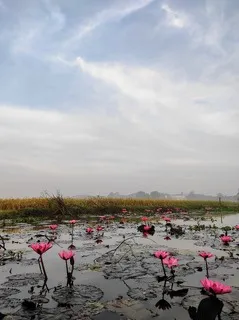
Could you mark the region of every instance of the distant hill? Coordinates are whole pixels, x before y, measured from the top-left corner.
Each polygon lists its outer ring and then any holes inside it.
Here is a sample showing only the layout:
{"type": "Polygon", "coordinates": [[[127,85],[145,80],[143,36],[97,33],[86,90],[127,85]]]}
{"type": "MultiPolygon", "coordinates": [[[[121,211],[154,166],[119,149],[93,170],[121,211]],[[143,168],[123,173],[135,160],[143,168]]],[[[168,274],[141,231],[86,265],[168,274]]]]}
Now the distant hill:
{"type": "Polygon", "coordinates": [[[93,197],[89,195],[77,195],[75,196],[70,197],[72,198],[85,199],[93,197]]]}
{"type": "MultiPolygon", "coordinates": [[[[208,200],[215,201],[219,200],[219,196],[223,201],[230,201],[235,202],[239,201],[239,191],[237,194],[233,195],[224,195],[220,193],[216,195],[210,195],[198,194],[193,191],[192,191],[188,194],[182,194],[184,193],[176,194],[171,194],[155,191],[154,191],[147,193],[143,191],[138,191],[138,192],[125,195],[118,192],[111,192],[106,196],[104,197],[113,198],[124,198],[151,199],[164,199],[185,200],[208,200]]],[[[72,197],[72,198],[76,198],[80,199],[87,198],[97,197],[97,195],[93,196],[87,195],[77,195],[72,197]]]]}
{"type": "Polygon", "coordinates": [[[157,191],[153,191],[149,193],[147,193],[143,191],[138,191],[138,192],[126,195],[119,194],[118,192],[114,193],[112,192],[106,197],[113,198],[135,198],[158,199],[163,199],[170,198],[170,195],[165,193],[161,193],[157,191]]]}

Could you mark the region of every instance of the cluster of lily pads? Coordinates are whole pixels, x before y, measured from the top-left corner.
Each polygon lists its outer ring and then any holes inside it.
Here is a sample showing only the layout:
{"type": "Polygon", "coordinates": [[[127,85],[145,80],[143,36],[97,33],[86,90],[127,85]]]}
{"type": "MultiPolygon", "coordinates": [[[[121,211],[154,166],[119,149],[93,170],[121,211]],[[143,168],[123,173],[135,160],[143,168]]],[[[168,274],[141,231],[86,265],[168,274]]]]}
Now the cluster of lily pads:
{"type": "MultiPolygon", "coordinates": [[[[71,227],[71,244],[68,248],[68,250],[63,250],[58,253],[60,258],[65,261],[66,268],[67,282],[67,286],[72,287],[73,283],[74,260],[75,252],[73,251],[77,248],[74,245],[74,228],[77,221],[75,220],[70,220],[69,223],[71,227]]],[[[53,224],[48,227],[53,231],[53,236],[46,242],[39,242],[30,244],[29,247],[33,249],[39,256],[38,262],[39,264],[40,271],[44,276],[46,282],[48,278],[46,270],[43,259],[43,254],[53,247],[53,244],[57,238],[56,233],[58,226],[57,224],[53,224]]],[[[99,238],[104,236],[103,234],[99,234],[99,232],[104,230],[104,226],[98,225],[95,229],[91,227],[86,227],[86,234],[90,235],[95,231],[98,233],[96,238],[96,244],[103,241],[99,238]]],[[[99,220],[104,220],[107,218],[103,215],[99,220]]]]}

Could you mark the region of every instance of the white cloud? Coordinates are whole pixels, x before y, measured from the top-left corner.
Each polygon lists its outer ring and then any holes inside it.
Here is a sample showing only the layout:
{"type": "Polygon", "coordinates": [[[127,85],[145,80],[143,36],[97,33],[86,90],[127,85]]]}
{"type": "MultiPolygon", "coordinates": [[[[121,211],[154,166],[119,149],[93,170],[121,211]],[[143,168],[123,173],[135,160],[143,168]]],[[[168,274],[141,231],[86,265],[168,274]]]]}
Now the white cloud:
{"type": "Polygon", "coordinates": [[[188,23],[186,15],[173,9],[167,4],[163,4],[161,7],[164,12],[165,12],[167,24],[173,27],[178,28],[184,28],[188,23]]]}
{"type": "Polygon", "coordinates": [[[192,47],[196,47],[201,46],[210,48],[211,51],[222,56],[222,60],[226,58],[229,52],[223,43],[227,36],[233,34],[235,29],[236,31],[239,26],[239,15],[236,11],[230,18],[225,16],[225,11],[226,1],[222,0],[215,1],[213,0],[207,0],[201,11],[197,10],[193,14],[183,8],[179,10],[177,10],[165,2],[160,8],[165,12],[166,24],[170,27],[186,30],[191,37],[192,43],[192,47]]]}
{"type": "Polygon", "coordinates": [[[95,16],[84,22],[78,27],[64,44],[64,47],[71,45],[89,34],[94,30],[104,24],[111,22],[120,20],[146,7],[150,4],[156,0],[121,0],[117,6],[113,6],[109,8],[103,10],[95,14],[95,16]]]}
{"type": "MultiPolygon", "coordinates": [[[[219,157],[214,147],[215,139],[225,139],[225,151],[230,143],[231,139],[237,141],[239,136],[238,121],[239,113],[236,107],[237,95],[237,80],[228,82],[226,78],[221,78],[216,81],[203,80],[196,82],[189,82],[183,79],[179,82],[167,71],[127,65],[118,63],[104,63],[88,62],[80,57],[74,62],[63,62],[71,67],[75,65],[84,73],[91,76],[94,81],[92,86],[97,86],[97,80],[109,87],[107,92],[113,92],[120,117],[122,128],[131,134],[127,137],[127,144],[134,146],[133,158],[143,163],[142,150],[147,150],[157,161],[147,159],[147,165],[157,168],[156,161],[162,165],[173,165],[186,168],[188,166],[198,167],[216,164],[225,166],[229,162],[230,154],[225,153],[219,157]],[[211,137],[211,150],[202,144],[194,143],[194,133],[207,137],[211,137]],[[226,103],[230,97],[235,97],[235,103],[218,111],[220,104],[226,103]],[[204,100],[204,104],[195,103],[200,97],[204,100]],[[150,149],[153,145],[158,146],[159,150],[150,149]],[[141,141],[140,148],[135,142],[141,141]]],[[[237,165],[236,157],[230,160],[230,165],[237,165]]],[[[119,145],[123,142],[122,137],[117,140],[119,145]]]]}
{"type": "Polygon", "coordinates": [[[124,99],[121,105],[121,112],[134,115],[140,119],[140,115],[145,119],[145,112],[153,116],[165,116],[163,127],[166,131],[171,119],[170,115],[174,114],[178,120],[182,120],[182,125],[178,124],[174,124],[173,128],[170,128],[171,132],[179,132],[185,124],[195,126],[202,127],[205,131],[207,124],[210,130],[213,120],[219,135],[228,134],[228,132],[238,132],[237,124],[232,121],[236,112],[234,103],[219,113],[216,110],[220,103],[225,101],[233,95],[236,99],[238,82],[232,78],[229,83],[226,78],[210,81],[189,82],[183,79],[179,82],[169,73],[162,69],[160,70],[138,67],[134,67],[117,63],[92,63],[84,61],[80,56],[75,63],[84,72],[90,75],[94,78],[102,81],[109,86],[117,89],[120,94],[128,99],[127,107],[124,99]],[[193,103],[201,96],[210,105],[200,106],[193,103]],[[226,120],[231,124],[230,128],[227,126],[221,127],[221,121],[226,120]],[[192,119],[188,120],[191,115],[192,119]],[[137,102],[137,107],[134,106],[137,102]]]}

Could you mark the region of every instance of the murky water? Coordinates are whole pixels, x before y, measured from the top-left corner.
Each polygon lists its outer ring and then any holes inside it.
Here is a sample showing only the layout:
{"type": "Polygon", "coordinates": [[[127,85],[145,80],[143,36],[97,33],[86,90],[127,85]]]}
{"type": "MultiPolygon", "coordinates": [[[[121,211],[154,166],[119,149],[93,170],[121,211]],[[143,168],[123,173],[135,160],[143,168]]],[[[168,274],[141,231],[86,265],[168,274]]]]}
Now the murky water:
{"type": "MultiPolygon", "coordinates": [[[[234,226],[238,224],[239,224],[239,213],[235,214],[231,214],[233,215],[225,214],[227,215],[222,215],[222,219],[221,221],[221,216],[213,217],[213,223],[210,219],[203,221],[201,221],[201,224],[210,225],[214,224],[219,227],[226,226],[234,226]]],[[[193,225],[195,224],[195,220],[193,219],[188,220],[190,221],[185,221],[181,219],[180,219],[173,221],[177,224],[182,225],[193,225]]]]}
{"type": "MultiPolygon", "coordinates": [[[[166,233],[164,223],[155,224],[157,233],[145,239],[137,230],[137,224],[111,224],[105,229],[102,243],[96,243],[96,230],[92,236],[85,233],[86,224],[77,224],[74,229],[75,260],[74,283],[72,291],[66,289],[67,280],[66,275],[65,262],[57,255],[62,249],[66,250],[71,243],[71,228],[67,225],[60,225],[57,230],[57,237],[52,248],[43,255],[44,262],[48,277],[47,286],[49,291],[40,292],[44,283],[43,278],[39,278],[40,272],[37,260],[38,256],[28,245],[40,241],[47,241],[52,234],[47,226],[48,222],[36,227],[24,224],[20,224],[13,228],[5,227],[0,233],[5,239],[5,243],[7,250],[2,256],[0,270],[0,312],[4,314],[12,314],[13,319],[81,319],[109,320],[126,319],[142,319],[186,320],[190,318],[187,310],[189,306],[197,307],[203,297],[200,292],[201,288],[200,280],[206,276],[204,259],[198,257],[198,251],[204,250],[213,253],[218,259],[212,258],[209,262],[209,274],[212,279],[233,286],[231,294],[223,295],[224,306],[222,315],[222,319],[239,319],[239,250],[237,244],[239,232],[234,230],[230,232],[234,241],[226,248],[219,239],[222,229],[214,230],[190,231],[188,226],[195,225],[195,221],[174,220],[173,223],[184,226],[185,234],[178,237],[170,236],[171,240],[165,240],[166,233]],[[173,282],[156,282],[156,276],[163,276],[160,260],[154,258],[152,254],[157,250],[166,250],[179,259],[179,267],[175,268],[176,276],[173,282]],[[184,296],[171,298],[172,286],[174,291],[187,288],[189,292],[184,296]],[[167,301],[166,310],[156,308],[155,304],[163,298],[167,301]],[[17,253],[22,251],[22,259],[17,261],[18,257],[13,255],[9,250],[17,253]],[[34,309],[29,305],[29,301],[35,301],[34,309]],[[25,298],[28,302],[27,306],[21,305],[25,298]]],[[[222,226],[219,217],[215,223],[219,228],[226,225],[235,226],[238,222],[238,215],[224,216],[222,226]]],[[[212,221],[204,221],[200,224],[209,225],[212,221]]]]}

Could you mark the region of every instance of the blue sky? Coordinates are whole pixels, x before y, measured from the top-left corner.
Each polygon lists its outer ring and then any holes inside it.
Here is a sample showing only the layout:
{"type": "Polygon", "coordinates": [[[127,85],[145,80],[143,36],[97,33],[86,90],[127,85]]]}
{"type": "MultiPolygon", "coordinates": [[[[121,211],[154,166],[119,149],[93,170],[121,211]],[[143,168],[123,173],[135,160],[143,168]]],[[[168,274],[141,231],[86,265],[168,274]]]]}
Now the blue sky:
{"type": "Polygon", "coordinates": [[[209,0],[205,1],[177,0],[32,0],[0,0],[0,146],[1,150],[0,165],[1,182],[0,187],[0,197],[37,196],[44,190],[54,191],[59,188],[65,195],[86,194],[106,194],[111,191],[128,193],[143,189],[147,191],[156,190],[168,192],[195,191],[209,193],[235,193],[239,185],[239,92],[239,2],[235,0],[209,0]]]}

